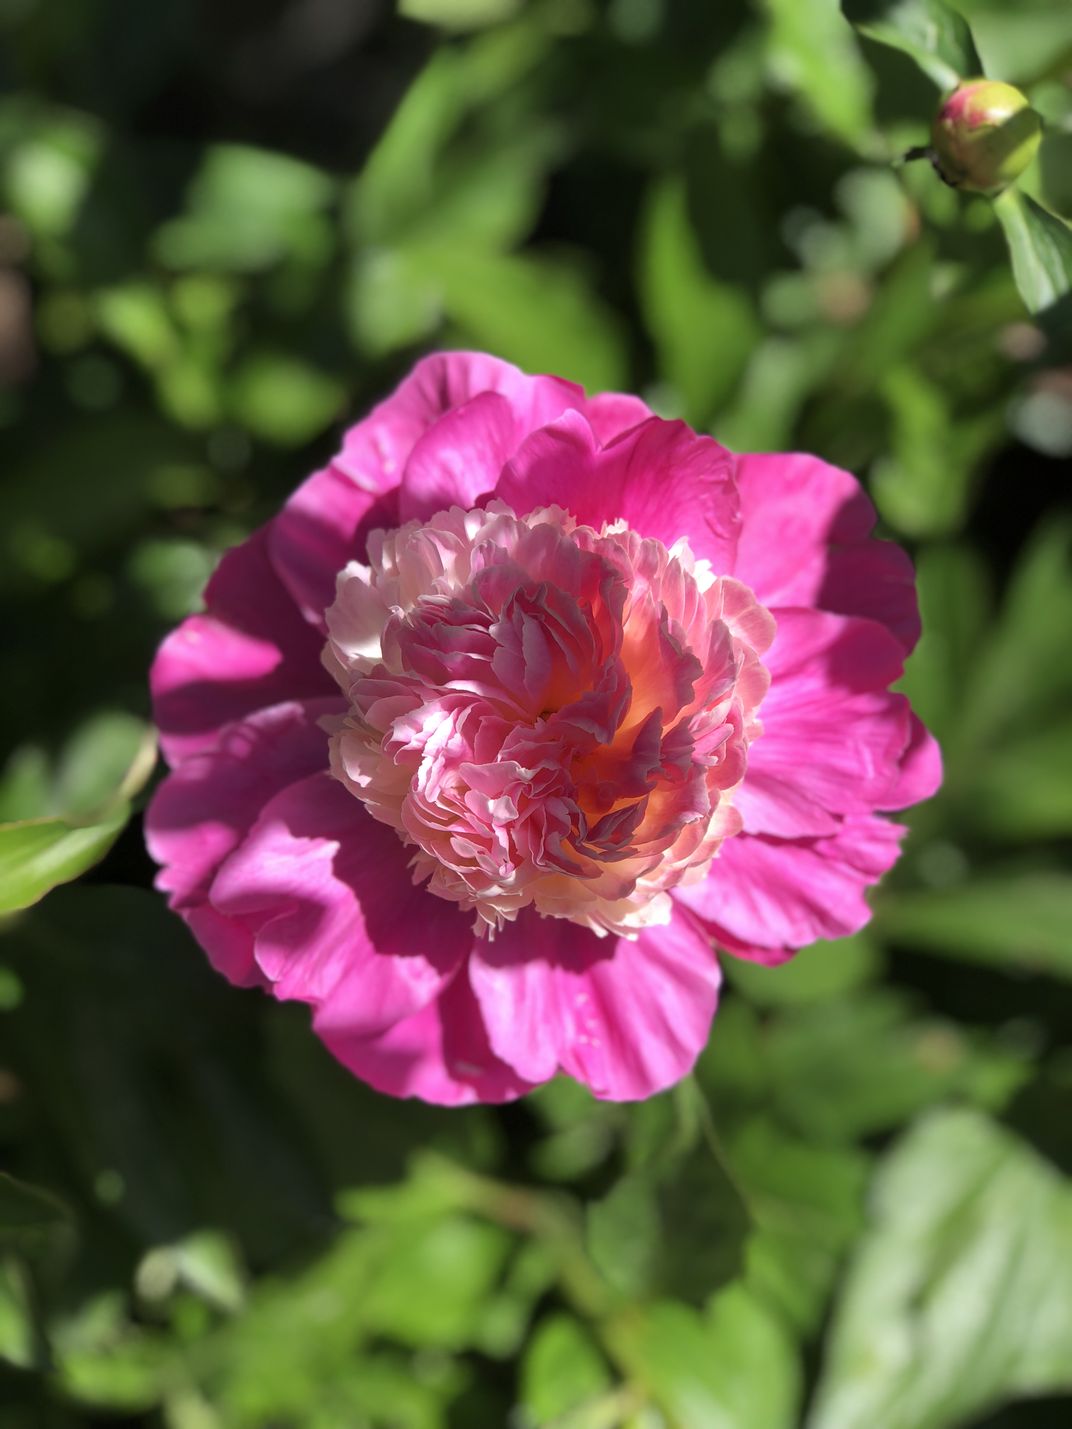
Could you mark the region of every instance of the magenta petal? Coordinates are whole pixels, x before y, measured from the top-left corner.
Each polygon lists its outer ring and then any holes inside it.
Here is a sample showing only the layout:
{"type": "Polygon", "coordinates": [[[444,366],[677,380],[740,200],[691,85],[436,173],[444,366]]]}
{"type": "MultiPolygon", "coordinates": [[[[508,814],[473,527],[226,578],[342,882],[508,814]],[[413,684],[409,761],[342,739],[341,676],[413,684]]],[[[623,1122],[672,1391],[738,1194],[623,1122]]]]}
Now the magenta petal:
{"type": "Polygon", "coordinates": [[[943,772],[941,752],[937,742],[914,713],[910,718],[908,743],[902,755],[898,777],[894,785],[883,797],[879,807],[888,810],[903,809],[934,796],[940,786],[943,772]]]}
{"type": "Polygon", "coordinates": [[[868,498],[853,475],[805,454],[752,454],[736,458],[742,526],[734,572],[768,607],[813,606],[837,613],[866,616],[884,624],[908,651],[918,638],[919,624],[912,563],[904,552],[891,543],[870,539],[876,515],[868,498]]]}
{"type": "Polygon", "coordinates": [[[675,891],[675,898],[695,912],[723,945],[737,952],[736,944],[779,950],[800,948],[821,938],[834,939],[858,931],[871,917],[864,893],[896,861],[904,828],[878,817],[846,817],[837,833],[829,837],[803,840],[782,840],[743,834],[725,842],[705,882],[675,891]]]}
{"type": "Polygon", "coordinates": [[[606,445],[616,438],[654,415],[645,402],[633,395],[620,393],[602,393],[588,398],[582,410],[601,445],[606,445]]]}
{"type": "Polygon", "coordinates": [[[307,479],[290,498],[269,528],[269,551],[274,566],[292,598],[309,623],[323,631],[323,613],[334,598],[337,573],[351,560],[363,557],[369,531],[398,524],[397,491],[381,493],[363,488],[335,462],[307,479]]]}
{"type": "Polygon", "coordinates": [[[335,594],[335,576],[351,559],[362,559],[369,530],[392,527],[414,514],[428,514],[463,498],[461,488],[467,481],[485,491],[495,484],[482,475],[489,460],[495,476],[522,436],[585,401],[581,388],[553,377],[531,377],[510,364],[480,353],[436,353],[420,361],[395,391],[345,434],[342,448],[327,468],[311,477],[294,494],[271,526],[271,555],[286,586],[307,618],[318,625],[335,594]],[[400,518],[398,500],[409,460],[419,456],[403,499],[408,508],[400,518]],[[436,442],[415,453],[425,435],[443,419],[447,422],[436,442]],[[478,443],[483,454],[467,477],[468,439],[478,443]],[[465,421],[458,414],[476,399],[478,405],[465,421]],[[504,412],[510,413],[511,433],[506,437],[504,412]]]}
{"type": "Polygon", "coordinates": [[[321,665],[322,638],[302,619],[267,558],[267,528],[261,528],[245,542],[225,554],[205,591],[206,614],[189,617],[161,644],[150,674],[155,719],[160,731],[162,749],[170,764],[213,745],[222,726],[265,706],[335,694],[333,682],[321,665]]]}
{"type": "Polygon", "coordinates": [[[413,887],[407,851],[392,831],[375,822],[338,782],[324,772],[292,785],[268,803],[248,837],[224,863],[210,890],[211,903],[222,913],[246,924],[253,932],[255,958],[277,998],[307,1001],[317,1006],[316,1027],[325,1033],[372,1037],[419,1011],[439,994],[465,953],[471,937],[469,921],[457,907],[413,887]]]}
{"type": "Polygon", "coordinates": [[[210,907],[207,893],[218,868],[249,831],[266,803],[281,789],[328,765],[328,738],[317,722],[322,715],[339,710],[340,699],[277,705],[223,728],[215,748],[191,755],[158,788],[145,814],[146,841],[152,857],[163,866],[155,885],[170,894],[169,905],[184,917],[213,962],[232,982],[244,983],[263,981],[252,959],[252,943],[247,929],[210,907]]]}
{"type": "Polygon", "coordinates": [[[650,1096],[686,1076],[706,1042],[717,1003],[720,974],[710,940],[686,910],[676,908],[670,924],[644,930],[636,940],[598,937],[572,925],[522,916],[491,943],[475,946],[469,971],[494,1050],[528,1080],[545,1080],[559,1066],[605,1100],[633,1100],[650,1096]]]}
{"type": "Polygon", "coordinates": [[[546,424],[568,408],[584,406],[584,391],[574,384],[554,377],[531,376],[509,363],[486,354],[460,351],[433,354],[419,361],[397,389],[349,432],[336,463],[366,487],[383,491],[400,484],[404,465],[420,437],[440,418],[484,392],[500,393],[508,402],[521,429],[530,431],[546,424]]]}
{"type": "Polygon", "coordinates": [[[601,449],[587,420],[573,411],[531,436],[505,469],[495,493],[521,514],[543,505],[556,504],[571,512],[578,520],[599,529],[603,523],[623,519],[643,535],[660,540],[669,547],[686,534],[695,556],[709,560],[717,572],[732,570],[739,524],[733,459],[710,437],[697,436],[683,423],[650,418],[601,449]]]}
{"type": "Polygon", "coordinates": [[[896,638],[877,622],[809,610],[780,610],[776,637],[765,658],[773,681],[759,712],[764,732],[750,747],[747,775],[736,800],[748,831],[792,837],[833,833],[832,814],[865,813],[882,806],[899,780],[901,763],[909,735],[909,711],[905,697],[887,692],[887,686],[901,675],[904,653],[896,638]]]}
{"type": "Polygon", "coordinates": [[[483,392],[444,416],[420,438],[407,461],[400,496],[399,520],[424,519],[439,511],[456,505],[468,509],[476,506],[479,498],[494,489],[505,461],[514,453],[521,436],[513,410],[508,400],[496,392],[483,392]]]}
{"type": "Polygon", "coordinates": [[[480,1010],[462,968],[436,1000],[376,1038],[360,1039],[333,1027],[316,1027],[333,1054],[355,1074],[380,1091],[399,1097],[416,1097],[434,1104],[453,1106],[511,1101],[535,1089],[491,1051],[480,1010]]]}

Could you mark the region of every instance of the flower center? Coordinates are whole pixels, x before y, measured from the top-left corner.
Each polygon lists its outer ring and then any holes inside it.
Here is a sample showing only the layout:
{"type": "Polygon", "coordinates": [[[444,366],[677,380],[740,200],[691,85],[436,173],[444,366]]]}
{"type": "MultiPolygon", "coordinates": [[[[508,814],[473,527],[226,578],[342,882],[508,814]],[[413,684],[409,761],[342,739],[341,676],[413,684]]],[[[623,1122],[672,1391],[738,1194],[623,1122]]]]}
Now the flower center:
{"type": "Polygon", "coordinates": [[[368,565],[352,563],[339,575],[336,602],[328,609],[325,661],[350,703],[331,733],[332,770],[377,819],[392,826],[413,853],[414,880],[474,913],[478,930],[490,934],[524,908],[624,936],[670,919],[670,888],[703,876],[721,843],[741,826],[730,801],[745,772],[748,743],[761,731],[755,715],[769,680],[759,658],[773,637],[774,621],[748,588],[696,561],[684,540],[669,548],[618,523],[596,532],[553,506],[519,518],[497,501],[482,510],[453,509],[369,538],[368,565]]]}

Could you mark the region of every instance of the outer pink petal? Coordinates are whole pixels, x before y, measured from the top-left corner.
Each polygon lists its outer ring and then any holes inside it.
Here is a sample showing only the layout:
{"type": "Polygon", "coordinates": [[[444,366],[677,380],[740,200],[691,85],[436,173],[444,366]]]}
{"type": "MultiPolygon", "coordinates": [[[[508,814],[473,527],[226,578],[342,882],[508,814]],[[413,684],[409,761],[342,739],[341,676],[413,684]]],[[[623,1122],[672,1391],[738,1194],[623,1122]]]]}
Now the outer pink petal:
{"type": "Polygon", "coordinates": [[[583,410],[600,444],[607,445],[614,439],[654,415],[650,408],[639,398],[630,394],[614,393],[604,393],[588,398],[583,410]]]}
{"type": "Polygon", "coordinates": [[[590,1087],[597,1098],[627,1100],[647,1097],[679,1080],[690,1070],[707,1039],[717,1002],[720,975],[710,941],[686,910],[676,908],[670,924],[645,930],[637,940],[601,938],[563,922],[522,916],[490,943],[475,946],[469,971],[493,1049],[527,1080],[543,1081],[559,1067],[590,1087]]]}
{"type": "Polygon", "coordinates": [[[869,538],[876,517],[872,505],[853,475],[804,454],[753,454],[736,458],[742,525],[734,573],[769,607],[812,606],[838,613],[866,616],[881,622],[895,634],[906,651],[911,649],[920,633],[912,563],[899,546],[869,538]]]}
{"type": "Polygon", "coordinates": [[[698,436],[682,422],[669,422],[653,417],[627,431],[602,449],[586,419],[572,411],[528,439],[504,471],[495,493],[522,515],[541,505],[558,504],[597,529],[605,522],[624,519],[636,530],[669,546],[686,535],[696,556],[709,560],[719,573],[732,569],[739,522],[733,458],[711,438],[698,436]]]}
{"type": "Polygon", "coordinates": [[[303,620],[274,571],[267,554],[267,533],[265,527],[225,555],[205,590],[206,614],[189,617],[161,644],[150,674],[155,716],[165,756],[172,765],[190,755],[213,746],[222,726],[255,710],[287,700],[301,700],[334,694],[333,682],[321,665],[322,638],[303,620]]]}
{"type": "Polygon", "coordinates": [[[324,632],[323,612],[335,597],[335,576],[350,560],[363,558],[369,532],[378,528],[389,528],[399,524],[397,489],[381,493],[361,485],[340,467],[338,457],[330,466],[312,475],[296,490],[269,527],[269,551],[274,566],[293,601],[309,623],[324,632]]]}
{"type": "Polygon", "coordinates": [[[482,495],[494,490],[502,469],[524,435],[508,400],[496,392],[483,392],[439,419],[418,441],[407,462],[400,497],[400,520],[426,519],[437,512],[456,505],[470,510],[482,495]]]}
{"type": "Polygon", "coordinates": [[[755,957],[755,949],[770,951],[773,961],[820,938],[834,939],[858,931],[871,917],[863,893],[896,862],[905,828],[878,817],[847,817],[835,835],[817,839],[785,840],[742,834],[725,842],[704,883],[675,891],[675,898],[696,913],[724,947],[755,957]]]}
{"type": "MultiPolygon", "coordinates": [[[[306,617],[318,625],[335,592],[335,575],[350,559],[361,559],[369,530],[392,527],[413,514],[431,514],[427,490],[419,491],[401,518],[398,503],[407,464],[422,438],[434,425],[483,394],[498,394],[509,407],[515,430],[511,451],[523,435],[584,401],[582,389],[554,377],[531,377],[510,364],[480,353],[436,353],[418,362],[398,388],[345,434],[342,449],[326,469],[314,475],[292,496],[272,526],[271,554],[283,580],[306,617]]],[[[477,434],[476,425],[465,431],[451,423],[442,435],[438,453],[446,462],[445,445],[477,434]]],[[[418,485],[429,485],[430,453],[419,463],[418,485]]],[[[444,489],[446,506],[457,498],[444,489]]]]}
{"type": "Polygon", "coordinates": [[[244,984],[264,981],[252,958],[252,941],[245,926],[223,916],[208,903],[208,890],[219,867],[249,831],[265,805],[281,789],[328,765],[328,738],[316,721],[324,714],[339,710],[338,699],[274,706],[223,728],[215,748],[191,756],[159,786],[146,812],[145,827],[149,853],[163,866],[155,885],[170,894],[169,905],[184,917],[214,963],[232,982],[244,984]]]}
{"type": "Polygon", "coordinates": [[[902,756],[898,779],[894,785],[886,794],[878,807],[889,810],[903,809],[933,796],[941,785],[943,771],[940,747],[916,715],[911,715],[909,741],[902,756]]]}
{"type": "Polygon", "coordinates": [[[345,1066],[376,1089],[397,1097],[416,1097],[431,1103],[453,1106],[510,1101],[535,1089],[491,1051],[481,1013],[462,968],[436,1000],[376,1038],[364,1039],[351,1036],[337,1028],[315,1025],[329,1049],[345,1066]]]}
{"type": "Polygon", "coordinates": [[[831,814],[866,813],[884,806],[901,779],[901,766],[912,731],[907,700],[886,689],[902,672],[903,649],[885,627],[873,621],[808,610],[780,610],[775,640],[764,659],[771,673],[771,687],[759,711],[764,732],[750,747],[746,780],[735,801],[744,818],[746,831],[793,837],[832,833],[836,825],[831,814]]]}
{"type": "Polygon", "coordinates": [[[268,803],[250,834],[222,866],[210,889],[211,902],[220,912],[245,923],[253,933],[255,959],[279,999],[307,1001],[317,1006],[317,1027],[325,1033],[363,1038],[378,1035],[434,1000],[452,976],[472,937],[468,919],[454,906],[412,886],[408,854],[393,831],[373,820],[360,803],[326,772],[291,785],[268,803]]]}

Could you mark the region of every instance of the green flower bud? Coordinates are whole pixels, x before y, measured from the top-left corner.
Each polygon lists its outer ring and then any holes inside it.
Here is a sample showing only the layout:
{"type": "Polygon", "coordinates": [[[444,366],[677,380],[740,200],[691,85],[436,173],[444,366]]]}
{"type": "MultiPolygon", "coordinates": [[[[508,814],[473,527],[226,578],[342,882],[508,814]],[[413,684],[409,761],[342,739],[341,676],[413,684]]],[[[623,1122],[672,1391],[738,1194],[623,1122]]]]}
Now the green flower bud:
{"type": "Polygon", "coordinates": [[[1041,139],[1041,119],[1022,92],[1009,84],[980,78],[963,81],[944,101],[932,128],[931,158],[938,173],[948,185],[971,192],[996,193],[1019,178],[1034,157],[1041,139]]]}

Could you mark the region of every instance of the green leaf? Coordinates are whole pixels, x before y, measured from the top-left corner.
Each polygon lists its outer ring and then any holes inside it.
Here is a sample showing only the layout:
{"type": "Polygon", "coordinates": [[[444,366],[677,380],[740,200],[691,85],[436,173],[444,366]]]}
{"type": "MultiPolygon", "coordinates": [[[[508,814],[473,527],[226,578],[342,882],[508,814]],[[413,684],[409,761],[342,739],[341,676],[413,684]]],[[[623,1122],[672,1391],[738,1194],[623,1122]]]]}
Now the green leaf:
{"type": "Polygon", "coordinates": [[[882,961],[878,946],[863,933],[835,941],[819,941],[802,950],[795,958],[776,968],[741,958],[726,957],[723,965],[729,984],[743,992],[750,1002],[763,1006],[778,1007],[825,1002],[872,980],[881,969],[882,961]]]}
{"type": "Polygon", "coordinates": [[[35,1298],[28,1265],[17,1254],[0,1258],[0,1362],[6,1362],[21,1369],[44,1368],[47,1363],[47,1351],[35,1316],[35,1298]]]}
{"type": "Polygon", "coordinates": [[[130,816],[130,800],[144,786],[156,762],[155,734],[143,721],[119,712],[90,718],[67,745],[48,794],[48,803],[63,810],[63,815],[36,817],[0,824],[0,913],[15,911],[35,903],[52,888],[77,877],[105,856],[130,816]]]}
{"type": "Polygon", "coordinates": [[[398,0],[398,13],[406,18],[447,29],[461,31],[480,28],[510,19],[519,11],[522,0],[398,0]]]}
{"type": "Polygon", "coordinates": [[[980,75],[983,68],[968,25],[960,14],[942,0],[842,0],[842,10],[846,18],[865,37],[908,54],[943,91],[954,88],[960,79],[980,75]]]}
{"type": "Polygon", "coordinates": [[[535,1423],[543,1425],[575,1409],[609,1389],[612,1381],[605,1359],[587,1328],[570,1315],[560,1312],[552,1314],[541,1320],[528,1344],[521,1367],[521,1402],[535,1423]]]}
{"type": "Polygon", "coordinates": [[[743,1285],[733,1285],[714,1298],[706,1315],[669,1301],[655,1304],[634,1317],[620,1333],[621,1341],[646,1390],[668,1416],[672,1424],[707,1429],[740,1429],[744,1425],[762,1425],[764,1429],[788,1429],[797,1422],[796,1409],[800,1392],[800,1372],[793,1346],[779,1323],[743,1285]]]}
{"type": "Polygon", "coordinates": [[[1072,877],[1056,872],[990,873],[949,888],[899,893],[881,902],[878,927],[886,938],[968,960],[1072,979],[1072,877]]]}
{"type": "Polygon", "coordinates": [[[123,802],[99,823],[81,827],[61,818],[44,818],[0,825],[0,914],[31,906],[56,886],[76,878],[101,859],[115,841],[129,817],[129,806],[123,802]]]}
{"type": "Polygon", "coordinates": [[[875,464],[871,486],[880,514],[899,530],[917,538],[945,535],[960,528],[966,516],[975,472],[982,458],[1004,434],[1005,418],[1001,409],[986,411],[972,419],[955,416],[942,389],[908,362],[893,367],[880,378],[879,389],[889,408],[892,421],[891,455],[875,464]]]}
{"type": "Polygon", "coordinates": [[[639,287],[647,325],[655,340],[662,372],[681,397],[684,417],[695,426],[704,426],[740,380],[760,330],[751,302],[741,288],[714,278],[705,266],[702,251],[689,220],[685,184],[672,177],[661,180],[650,194],[641,237],[639,287]]]}
{"type": "Polygon", "coordinates": [[[86,721],[65,745],[57,767],[52,796],[53,809],[66,815],[84,818],[108,809],[119,799],[130,799],[144,787],[156,763],[156,742],[153,730],[137,717],[121,711],[99,713],[86,721]]]}
{"type": "Polygon", "coordinates": [[[523,22],[486,35],[464,47],[439,48],[408,89],[349,193],[346,205],[349,230],[360,243],[381,248],[415,240],[474,243],[481,247],[499,247],[519,237],[533,218],[548,141],[543,122],[529,112],[523,125],[506,130],[484,126],[497,102],[538,64],[548,44],[548,35],[536,16],[532,23],[523,22]],[[461,132],[468,117],[478,132],[474,135],[461,132]]]}
{"type": "Polygon", "coordinates": [[[516,363],[527,371],[557,373],[596,391],[621,387],[626,380],[623,337],[616,314],[604,305],[581,274],[563,262],[542,257],[484,254],[461,248],[424,248],[410,252],[416,273],[440,283],[443,307],[464,340],[516,363]]]}
{"type": "Polygon", "coordinates": [[[326,258],[333,245],[333,229],[323,214],[337,192],[334,180],[316,168],[290,156],[240,145],[218,144],[209,148],[189,188],[187,214],[164,225],[155,236],[156,255],[169,267],[234,271],[264,270],[288,258],[315,262],[326,258]]]}
{"type": "Polygon", "coordinates": [[[757,1226],[747,1245],[747,1283],[770,1305],[779,1309],[793,1326],[804,1335],[815,1330],[822,1316],[841,1261],[861,1226],[868,1165],[867,1157],[855,1148],[819,1146],[788,1136],[770,1120],[754,1115],[731,1141],[730,1150],[735,1173],[745,1188],[757,1226]]]}
{"type": "Polygon", "coordinates": [[[1010,186],[994,202],[994,207],[1003,227],[1010,254],[1014,279],[1026,307],[1032,314],[1044,314],[1059,304],[1066,319],[1072,306],[1072,227],[1061,218],[1051,213],[1018,188],[1010,186]]]}
{"type": "Polygon", "coordinates": [[[1023,549],[1015,569],[992,637],[978,657],[971,682],[962,690],[957,752],[964,761],[981,758],[984,750],[1013,734],[1045,728],[1066,712],[1072,692],[1072,666],[1067,657],[1067,632],[1072,624],[1072,521],[1052,518],[1039,526],[1023,549]]]}
{"type": "Polygon", "coordinates": [[[909,658],[900,686],[925,724],[938,736],[948,765],[951,752],[959,741],[968,682],[973,678],[978,652],[993,621],[993,595],[987,566],[978,553],[966,545],[937,545],[923,550],[917,561],[917,578],[922,628],[921,640],[909,658]]]}
{"type": "Polygon", "coordinates": [[[873,1217],[844,1289],[808,1429],[940,1429],[972,1422],[987,1408],[1009,1398],[1072,1389],[1072,1191],[1066,1181],[1022,1143],[976,1113],[953,1111],[936,1113],[910,1132],[884,1163],[874,1187],[873,1217]]]}
{"type": "Polygon", "coordinates": [[[1011,840],[1043,839],[1072,835],[1072,779],[1066,776],[1072,769],[1072,721],[1068,720],[1020,740],[1004,741],[978,767],[970,789],[971,806],[978,824],[988,832],[1011,840]]]}
{"type": "Polygon", "coordinates": [[[229,404],[234,418],[256,436],[283,446],[302,445],[323,430],[339,413],[345,401],[345,389],[339,380],[290,355],[265,351],[250,357],[235,374],[229,404]]]}
{"type": "Polygon", "coordinates": [[[15,1249],[25,1253],[34,1253],[46,1246],[58,1233],[70,1227],[70,1213],[63,1203],[49,1192],[22,1182],[4,1172],[0,1172],[0,1251],[15,1249]]]}
{"type": "Polygon", "coordinates": [[[771,19],[768,41],[771,67],[777,79],[796,88],[820,121],[850,147],[859,150],[871,128],[871,78],[853,39],[838,15],[837,0],[764,0],[771,19]],[[832,69],[838,74],[838,84],[829,82],[832,69]]]}
{"type": "Polygon", "coordinates": [[[458,1348],[477,1340],[492,1289],[500,1277],[511,1240],[502,1229],[461,1216],[446,1216],[418,1227],[400,1226],[385,1237],[385,1252],[380,1273],[362,1289],[362,1318],[372,1329],[410,1345],[458,1348]]]}
{"type": "Polygon", "coordinates": [[[765,1051],[772,1084],[770,1099],[777,1111],[798,1133],[815,1141],[850,1142],[896,1126],[933,1102],[970,1087],[976,1064],[972,1046],[954,1023],[912,1017],[903,997],[890,989],[876,989],[858,996],[800,1008],[779,1020],[768,1030],[765,1051]]]}
{"type": "Polygon", "coordinates": [[[749,1220],[748,1209],[726,1166],[710,1125],[710,1114],[699,1088],[689,1080],[672,1091],[631,1108],[627,1141],[630,1168],[603,1198],[589,1205],[586,1240],[593,1260],[615,1290],[630,1297],[664,1293],[697,1305],[740,1271],[749,1220]]]}

